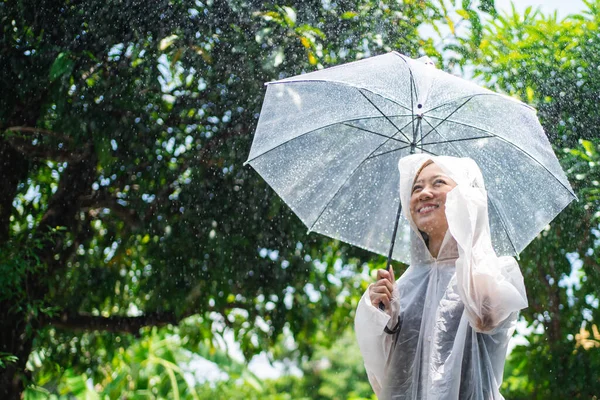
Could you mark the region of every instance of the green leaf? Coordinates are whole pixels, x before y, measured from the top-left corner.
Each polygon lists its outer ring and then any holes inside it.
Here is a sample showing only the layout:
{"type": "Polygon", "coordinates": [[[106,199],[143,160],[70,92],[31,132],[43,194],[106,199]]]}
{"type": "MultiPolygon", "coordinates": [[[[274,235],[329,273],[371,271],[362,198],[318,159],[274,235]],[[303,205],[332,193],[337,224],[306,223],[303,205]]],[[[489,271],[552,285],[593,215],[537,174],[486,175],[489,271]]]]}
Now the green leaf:
{"type": "Polygon", "coordinates": [[[31,386],[26,389],[23,395],[24,400],[46,400],[50,398],[50,392],[42,387],[38,386],[31,386]]]}
{"type": "Polygon", "coordinates": [[[76,375],[72,370],[68,370],[65,374],[65,378],[64,383],[60,391],[63,394],[73,394],[76,396],[82,396],[86,394],[87,388],[86,381],[87,377],[85,374],[81,375],[76,375]]]}
{"type": "Polygon", "coordinates": [[[584,148],[589,156],[594,156],[596,152],[596,150],[592,142],[587,140],[581,140],[581,143],[584,148]]]}
{"type": "Polygon", "coordinates": [[[68,52],[61,52],[57,57],[53,63],[50,69],[49,78],[51,82],[52,82],[63,76],[71,73],[75,64],[73,60],[68,52]]]}
{"type": "Polygon", "coordinates": [[[341,16],[342,19],[347,20],[352,19],[358,16],[358,13],[353,11],[345,11],[341,16]]]}
{"type": "Polygon", "coordinates": [[[478,8],[482,11],[490,14],[491,15],[495,17],[497,13],[495,6],[495,1],[493,0],[481,0],[480,4],[478,8]]]}
{"type": "Polygon", "coordinates": [[[326,36],[323,31],[317,28],[307,24],[303,24],[303,25],[297,27],[296,30],[299,34],[311,34],[319,37],[322,39],[326,39],[326,36]]]}
{"type": "Polygon", "coordinates": [[[454,23],[450,17],[448,16],[446,16],[446,20],[448,24],[448,26],[450,30],[453,35],[455,34],[455,27],[454,23]]]}
{"type": "Polygon", "coordinates": [[[483,35],[483,28],[481,23],[480,18],[478,13],[474,11],[468,11],[469,17],[470,22],[471,20],[471,25],[473,32],[473,36],[475,47],[479,47],[481,43],[483,35]]]}
{"type": "Polygon", "coordinates": [[[287,24],[291,27],[295,26],[296,22],[296,18],[297,18],[295,10],[292,8],[287,6],[283,6],[282,9],[284,12],[282,13],[285,20],[287,24]]]}
{"type": "Polygon", "coordinates": [[[527,86],[526,91],[527,102],[531,104],[532,103],[534,102],[535,98],[535,93],[534,89],[529,86],[527,86]]]}
{"type": "Polygon", "coordinates": [[[585,153],[580,150],[576,149],[570,149],[569,148],[568,153],[572,155],[580,158],[586,161],[591,161],[591,158],[585,153]]]}
{"type": "Polygon", "coordinates": [[[165,50],[173,44],[178,38],[178,36],[173,34],[162,39],[159,44],[159,50],[163,51],[165,50]]]}
{"type": "Polygon", "coordinates": [[[264,20],[269,21],[273,20],[277,22],[281,22],[281,17],[279,13],[272,11],[268,11],[270,12],[259,13],[263,18],[264,20]]]}
{"type": "Polygon", "coordinates": [[[460,10],[456,10],[456,13],[463,18],[467,20],[470,18],[469,12],[463,9],[458,9],[460,10]]]}
{"type": "Polygon", "coordinates": [[[113,162],[114,158],[112,155],[112,150],[110,141],[110,137],[102,136],[94,136],[94,144],[100,165],[105,168],[109,166],[113,162]]]}

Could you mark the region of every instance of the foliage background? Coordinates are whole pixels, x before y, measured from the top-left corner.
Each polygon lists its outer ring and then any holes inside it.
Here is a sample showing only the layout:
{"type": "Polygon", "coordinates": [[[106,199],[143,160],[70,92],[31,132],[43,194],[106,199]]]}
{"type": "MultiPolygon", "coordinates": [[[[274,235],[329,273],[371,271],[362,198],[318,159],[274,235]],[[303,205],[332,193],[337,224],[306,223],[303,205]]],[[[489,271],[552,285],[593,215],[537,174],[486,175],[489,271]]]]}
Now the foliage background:
{"type": "Polygon", "coordinates": [[[61,1],[5,0],[0,3],[0,175],[4,184],[0,199],[0,389],[3,398],[137,398],[318,399],[373,398],[351,330],[356,302],[384,259],[310,233],[254,172],[241,166],[249,150],[264,91],[263,82],[394,50],[415,57],[427,54],[442,68],[470,75],[492,89],[515,96],[537,107],[542,123],[581,201],[571,206],[525,250],[520,262],[526,281],[530,306],[521,316],[526,342],[513,350],[507,363],[503,393],[507,399],[589,398],[600,393],[600,336],[594,325],[598,319],[598,217],[600,144],[598,99],[600,76],[599,1],[589,1],[587,12],[561,20],[529,10],[523,14],[497,15],[491,1],[433,1],[309,0],[292,2],[236,0],[216,1],[61,1]],[[275,379],[259,379],[245,363],[260,353],[289,367],[290,373],[275,379]],[[211,360],[223,379],[206,381],[194,368],[201,359],[211,360]],[[421,38],[419,26],[435,31],[436,38],[421,38]],[[233,342],[239,346],[238,359],[226,349],[233,342]]]}

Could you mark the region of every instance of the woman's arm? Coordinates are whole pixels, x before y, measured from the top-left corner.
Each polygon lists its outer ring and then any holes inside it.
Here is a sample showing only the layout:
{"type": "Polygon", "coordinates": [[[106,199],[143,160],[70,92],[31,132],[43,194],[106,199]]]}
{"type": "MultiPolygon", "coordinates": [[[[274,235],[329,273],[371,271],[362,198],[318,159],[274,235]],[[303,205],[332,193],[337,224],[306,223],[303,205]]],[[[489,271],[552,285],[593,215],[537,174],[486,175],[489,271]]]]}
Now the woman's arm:
{"type": "Polygon", "coordinates": [[[487,208],[487,195],[482,189],[463,186],[459,185],[448,193],[446,201],[446,213],[449,229],[458,244],[459,257],[456,263],[456,274],[458,291],[464,304],[471,325],[476,331],[490,333],[513,312],[520,310],[528,305],[522,274],[516,261],[511,257],[497,257],[492,247],[487,208]]]}
{"type": "Polygon", "coordinates": [[[377,299],[377,284],[370,285],[363,295],[358,305],[355,320],[355,331],[360,350],[363,357],[365,368],[372,387],[377,396],[380,395],[382,382],[385,377],[385,369],[392,344],[393,336],[384,332],[387,325],[390,329],[394,327],[398,320],[399,306],[399,299],[397,286],[394,282],[394,288],[391,294],[391,300],[388,304],[385,311],[379,310],[378,305],[374,305],[371,298],[377,299]]]}

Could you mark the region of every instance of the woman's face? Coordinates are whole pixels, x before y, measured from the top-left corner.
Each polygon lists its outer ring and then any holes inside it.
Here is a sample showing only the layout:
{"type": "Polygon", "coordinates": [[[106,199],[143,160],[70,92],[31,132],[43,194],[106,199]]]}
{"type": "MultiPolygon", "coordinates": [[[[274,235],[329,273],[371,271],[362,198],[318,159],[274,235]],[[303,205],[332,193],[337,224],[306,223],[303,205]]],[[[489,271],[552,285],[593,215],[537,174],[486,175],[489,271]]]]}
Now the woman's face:
{"type": "Polygon", "coordinates": [[[445,212],[446,195],[457,185],[452,179],[445,174],[439,166],[433,162],[421,169],[413,185],[410,202],[410,209],[411,215],[418,229],[430,235],[444,235],[448,228],[445,212]]]}

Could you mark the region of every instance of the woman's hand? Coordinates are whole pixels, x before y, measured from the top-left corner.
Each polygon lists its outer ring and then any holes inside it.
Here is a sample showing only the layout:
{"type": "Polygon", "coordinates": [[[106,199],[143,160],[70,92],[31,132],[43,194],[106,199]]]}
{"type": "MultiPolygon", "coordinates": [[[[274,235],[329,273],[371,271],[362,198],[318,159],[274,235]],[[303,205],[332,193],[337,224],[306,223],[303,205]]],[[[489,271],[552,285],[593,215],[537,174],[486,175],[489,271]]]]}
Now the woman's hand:
{"type": "Polygon", "coordinates": [[[378,308],[380,303],[384,304],[386,310],[390,310],[390,305],[394,294],[395,282],[394,273],[391,267],[390,270],[380,269],[377,272],[377,282],[369,287],[369,295],[372,305],[378,308]]]}

